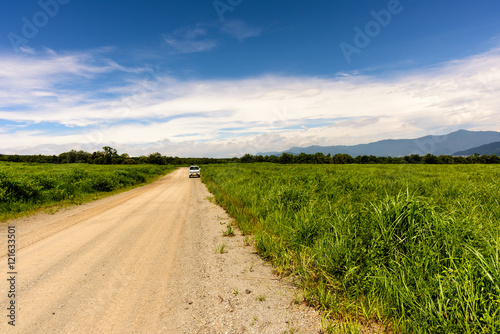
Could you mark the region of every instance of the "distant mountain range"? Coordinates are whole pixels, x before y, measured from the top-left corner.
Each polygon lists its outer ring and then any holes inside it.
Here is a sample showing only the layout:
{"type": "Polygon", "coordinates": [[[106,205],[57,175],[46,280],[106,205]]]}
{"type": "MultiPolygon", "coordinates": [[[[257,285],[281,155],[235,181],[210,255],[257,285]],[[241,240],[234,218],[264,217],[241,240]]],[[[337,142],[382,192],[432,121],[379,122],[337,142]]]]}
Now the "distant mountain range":
{"type": "Polygon", "coordinates": [[[500,156],[500,141],[488,144],[462,151],[460,151],[453,154],[459,156],[460,155],[467,156],[477,154],[475,153],[482,155],[490,155],[495,154],[499,156],[500,156]]]}
{"type": "Polygon", "coordinates": [[[495,153],[483,153],[476,151],[481,147],[485,152],[489,152],[490,147],[483,148],[489,144],[496,143],[492,148],[497,147],[500,140],[500,132],[492,131],[477,131],[459,130],[445,135],[431,136],[426,136],[415,139],[398,139],[400,140],[388,139],[366,144],[361,144],[350,146],[341,145],[333,146],[321,146],[295,147],[283,152],[275,152],[259,153],[256,155],[280,155],[284,152],[297,155],[303,152],[307,154],[312,154],[320,152],[324,154],[348,154],[354,157],[361,155],[388,156],[396,157],[414,154],[425,155],[429,153],[437,156],[442,155],[472,155],[475,153],[491,155],[495,153]],[[469,152],[473,152],[469,154],[462,152],[469,152]]]}

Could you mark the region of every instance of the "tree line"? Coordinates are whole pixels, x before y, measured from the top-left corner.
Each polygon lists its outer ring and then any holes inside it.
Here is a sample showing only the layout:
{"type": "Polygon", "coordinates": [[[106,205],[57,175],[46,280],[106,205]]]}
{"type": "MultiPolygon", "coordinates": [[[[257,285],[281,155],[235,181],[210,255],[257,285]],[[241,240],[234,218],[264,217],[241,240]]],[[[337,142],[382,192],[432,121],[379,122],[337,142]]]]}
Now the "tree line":
{"type": "Polygon", "coordinates": [[[106,145],[102,150],[91,153],[80,150],[79,151],[73,150],[56,155],[6,155],[0,154],[0,161],[35,163],[52,163],[56,164],[75,163],[100,164],[145,164],[168,165],[181,165],[227,163],[232,162],[239,162],[240,158],[184,158],[165,156],[157,152],[145,156],[133,157],[126,153],[118,154],[117,150],[106,145]]]}
{"type": "Polygon", "coordinates": [[[246,154],[241,157],[225,158],[184,158],[165,156],[157,152],[147,156],[131,157],[128,153],[118,154],[117,150],[106,145],[102,150],[91,153],[73,150],[56,155],[0,155],[0,161],[39,163],[53,163],[57,164],[72,163],[103,164],[141,164],[174,165],[211,164],[266,162],[285,164],[477,164],[500,164],[500,158],[496,155],[480,155],[464,156],[436,155],[428,154],[421,156],[417,154],[408,155],[403,157],[381,157],[370,155],[366,155],[353,157],[347,154],[327,154],[319,153],[311,154],[301,153],[297,155],[286,153],[279,155],[256,155],[246,154]]]}
{"type": "Polygon", "coordinates": [[[371,155],[366,155],[353,157],[347,154],[335,154],[335,155],[319,153],[311,154],[302,153],[295,155],[286,152],[279,156],[265,156],[259,155],[255,156],[247,154],[240,158],[240,162],[244,163],[259,162],[269,162],[285,164],[473,164],[477,163],[486,164],[495,164],[500,163],[500,158],[496,155],[482,155],[476,154],[472,156],[458,156],[442,155],[436,156],[431,154],[427,154],[423,156],[416,154],[409,155],[402,157],[382,157],[371,155]]]}

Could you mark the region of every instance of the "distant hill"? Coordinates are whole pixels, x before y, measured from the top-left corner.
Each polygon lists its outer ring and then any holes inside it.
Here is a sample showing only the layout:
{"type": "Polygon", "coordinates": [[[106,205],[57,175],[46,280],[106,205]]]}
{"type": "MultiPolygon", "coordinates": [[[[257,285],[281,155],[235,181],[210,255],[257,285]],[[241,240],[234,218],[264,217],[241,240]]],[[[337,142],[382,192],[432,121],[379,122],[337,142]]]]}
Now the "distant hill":
{"type": "Polygon", "coordinates": [[[455,152],[453,155],[458,156],[467,156],[477,154],[475,153],[482,155],[491,155],[495,154],[499,156],[500,156],[500,141],[488,144],[462,151],[455,152]]]}
{"type": "MultiPolygon", "coordinates": [[[[415,139],[388,139],[366,144],[362,144],[350,146],[341,145],[335,146],[322,146],[294,147],[284,152],[293,154],[297,155],[303,152],[307,154],[313,154],[319,152],[325,154],[348,154],[354,157],[361,155],[388,156],[396,157],[414,154],[423,155],[430,153],[434,155],[451,155],[457,152],[500,141],[500,132],[492,131],[477,131],[459,130],[446,135],[432,136],[426,136],[415,139]]],[[[259,153],[256,155],[281,155],[283,152],[269,152],[267,153],[259,153]]]]}

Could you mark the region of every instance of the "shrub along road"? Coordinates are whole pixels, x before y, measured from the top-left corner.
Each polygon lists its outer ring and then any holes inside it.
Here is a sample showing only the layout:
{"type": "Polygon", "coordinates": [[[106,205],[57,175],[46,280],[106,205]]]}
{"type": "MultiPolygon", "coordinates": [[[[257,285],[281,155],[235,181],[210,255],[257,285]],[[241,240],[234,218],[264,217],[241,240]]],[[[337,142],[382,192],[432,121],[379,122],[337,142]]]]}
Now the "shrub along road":
{"type": "Polygon", "coordinates": [[[35,333],[250,333],[291,331],[317,333],[319,329],[319,317],[315,311],[293,301],[299,301],[298,292],[289,284],[276,278],[267,264],[259,258],[243,236],[225,237],[221,234],[231,222],[225,211],[208,200],[210,195],[200,180],[188,178],[187,169],[182,168],[149,185],[50,215],[42,214],[6,222],[1,227],[0,238],[4,243],[0,258],[0,307],[2,311],[0,332],[35,333]],[[8,324],[7,309],[11,299],[7,297],[10,286],[7,280],[7,241],[8,225],[15,226],[16,240],[16,268],[15,327],[8,324]],[[223,243],[225,247],[222,253],[216,251],[223,243]]]}

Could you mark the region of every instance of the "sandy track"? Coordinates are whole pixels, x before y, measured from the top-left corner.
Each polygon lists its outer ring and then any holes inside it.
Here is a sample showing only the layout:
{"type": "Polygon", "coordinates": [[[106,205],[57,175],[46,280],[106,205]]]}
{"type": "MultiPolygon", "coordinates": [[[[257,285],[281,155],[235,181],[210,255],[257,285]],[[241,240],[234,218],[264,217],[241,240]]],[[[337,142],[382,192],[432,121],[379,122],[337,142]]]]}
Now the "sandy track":
{"type": "MultiPolygon", "coordinates": [[[[0,284],[1,332],[34,333],[248,333],[275,333],[293,329],[300,332],[318,333],[319,318],[314,310],[291,303],[296,292],[291,286],[276,279],[267,265],[248,247],[243,246],[243,237],[223,238],[221,232],[230,219],[222,209],[206,200],[209,194],[199,179],[188,179],[186,169],[180,169],[150,185],[51,215],[44,214],[9,222],[16,226],[17,252],[17,272],[16,327],[7,325],[7,258],[4,249],[0,254],[0,268],[3,278],[0,284]],[[219,255],[213,250],[224,241],[229,252],[219,255]],[[259,301],[257,296],[265,296],[265,301],[259,301]]],[[[6,235],[7,227],[5,223],[0,233],[1,247],[7,249],[6,235]]]]}

